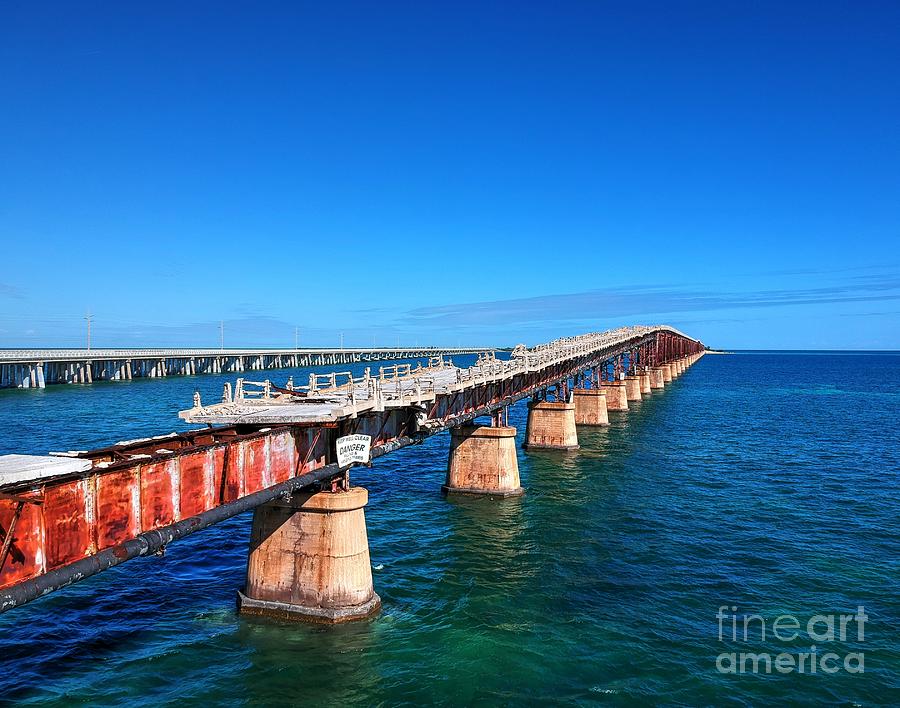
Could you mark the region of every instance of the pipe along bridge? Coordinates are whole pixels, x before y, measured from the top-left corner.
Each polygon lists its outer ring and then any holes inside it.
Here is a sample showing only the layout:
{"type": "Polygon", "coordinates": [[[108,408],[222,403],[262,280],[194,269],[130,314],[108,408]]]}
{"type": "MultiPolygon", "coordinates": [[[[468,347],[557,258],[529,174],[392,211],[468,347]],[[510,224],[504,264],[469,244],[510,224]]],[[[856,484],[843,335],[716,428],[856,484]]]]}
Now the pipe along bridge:
{"type": "Polygon", "coordinates": [[[628,402],[659,393],[705,353],[704,344],[668,326],[636,326],[560,339],[529,349],[520,344],[506,361],[484,352],[472,367],[461,368],[437,354],[425,366],[395,365],[358,376],[348,373],[312,374],[306,382],[288,381],[283,388],[267,381],[226,383],[221,401],[205,402],[195,393],[192,407],[179,413],[185,421],[208,425],[198,430],[118,443],[101,449],[38,456],[10,455],[0,458],[0,613],[133,558],[159,552],[175,540],[246,511],[254,509],[246,584],[237,594],[241,612],[327,623],[359,619],[377,613],[381,602],[373,587],[364,514],[368,491],[350,485],[349,468],[337,465],[337,439],[356,434],[370,438],[372,460],[447,429],[452,437],[444,494],[479,494],[497,498],[521,494],[513,427],[506,422],[509,405],[529,397],[525,449],[578,449],[577,427],[609,425],[608,411],[628,411],[628,402]],[[490,424],[476,425],[475,419],[490,416],[490,424]]]}

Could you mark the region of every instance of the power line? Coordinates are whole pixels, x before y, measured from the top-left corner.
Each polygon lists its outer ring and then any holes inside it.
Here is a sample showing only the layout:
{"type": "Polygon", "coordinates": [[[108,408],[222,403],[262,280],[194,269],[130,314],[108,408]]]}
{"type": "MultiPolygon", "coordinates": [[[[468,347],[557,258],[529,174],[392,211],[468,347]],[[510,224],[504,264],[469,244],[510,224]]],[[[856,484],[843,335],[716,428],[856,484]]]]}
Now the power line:
{"type": "Polygon", "coordinates": [[[90,351],[91,347],[91,325],[93,316],[90,312],[90,310],[88,310],[84,318],[87,323],[87,334],[86,338],[87,342],[87,350],[90,351]]]}

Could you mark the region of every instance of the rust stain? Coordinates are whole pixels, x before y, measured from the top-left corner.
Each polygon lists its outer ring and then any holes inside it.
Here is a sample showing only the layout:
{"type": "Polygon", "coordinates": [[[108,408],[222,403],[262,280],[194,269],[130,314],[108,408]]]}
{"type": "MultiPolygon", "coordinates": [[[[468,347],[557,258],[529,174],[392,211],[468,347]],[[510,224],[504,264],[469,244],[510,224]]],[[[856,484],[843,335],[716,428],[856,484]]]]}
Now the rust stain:
{"type": "Polygon", "coordinates": [[[141,526],[144,531],[151,530],[174,522],[176,517],[172,495],[172,472],[173,464],[169,462],[161,462],[156,464],[144,465],[141,470],[141,526]]]}
{"type": "Polygon", "coordinates": [[[46,561],[50,569],[79,559],[90,553],[91,545],[91,528],[85,513],[85,484],[78,480],[61,485],[47,488],[44,498],[44,522],[46,541],[46,561]]]}
{"type": "Polygon", "coordinates": [[[210,457],[207,452],[203,451],[182,456],[179,460],[180,470],[180,486],[181,518],[186,518],[207,511],[215,506],[212,487],[207,482],[208,467],[210,467],[210,457]]]}
{"type": "Polygon", "coordinates": [[[133,468],[97,476],[97,507],[96,535],[98,548],[102,550],[134,537],[140,532],[140,521],[135,511],[133,498],[138,489],[138,468],[133,468]]]}

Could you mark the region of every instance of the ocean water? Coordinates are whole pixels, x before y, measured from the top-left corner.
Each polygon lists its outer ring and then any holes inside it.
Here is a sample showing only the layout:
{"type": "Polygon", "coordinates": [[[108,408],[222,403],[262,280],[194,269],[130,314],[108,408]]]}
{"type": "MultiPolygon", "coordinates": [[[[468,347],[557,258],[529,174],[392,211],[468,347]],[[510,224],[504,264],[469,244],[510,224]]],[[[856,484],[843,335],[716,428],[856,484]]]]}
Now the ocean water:
{"type": "MultiPolygon", "coordinates": [[[[353,472],[353,480],[371,491],[367,519],[375,585],[385,607],[373,620],[329,628],[243,618],[235,613],[235,593],[244,579],[250,516],[244,515],[170,546],[166,555],[131,562],[0,617],[0,702],[28,705],[373,705],[419,704],[516,705],[554,702],[695,705],[889,705],[900,699],[900,354],[743,353],[706,357],[670,386],[611,419],[609,429],[579,429],[580,451],[518,454],[525,497],[499,501],[440,497],[450,439],[445,434],[378,460],[373,468],[353,472]],[[729,653],[816,654],[805,670],[760,672],[726,673],[729,653]],[[808,634],[807,622],[818,615],[855,614],[862,605],[867,620],[848,620],[844,638],[827,639],[825,617],[808,634]],[[793,615],[801,628],[791,642],[773,638],[770,625],[778,615],[793,615]],[[754,619],[744,641],[742,615],[760,614],[769,630],[764,641],[754,619]],[[739,617],[734,642],[731,615],[739,617]]],[[[179,428],[175,410],[188,406],[195,387],[211,399],[221,392],[221,377],[202,377],[0,392],[0,453],[76,449],[179,428]]],[[[525,403],[513,408],[511,422],[524,432],[525,403]]]]}

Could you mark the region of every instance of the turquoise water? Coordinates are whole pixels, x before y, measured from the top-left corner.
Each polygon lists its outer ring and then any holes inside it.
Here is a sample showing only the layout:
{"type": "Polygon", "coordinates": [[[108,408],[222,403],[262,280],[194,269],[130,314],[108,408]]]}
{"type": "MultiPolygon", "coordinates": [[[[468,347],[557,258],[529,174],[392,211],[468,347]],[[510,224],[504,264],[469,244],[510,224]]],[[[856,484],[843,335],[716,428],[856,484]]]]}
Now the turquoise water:
{"type": "MultiPolygon", "coordinates": [[[[247,514],[173,545],[164,558],[139,559],[0,617],[0,698],[23,704],[233,705],[466,704],[578,703],[723,705],[802,704],[880,705],[900,702],[900,355],[757,353],[705,357],[671,386],[612,418],[609,429],[579,431],[581,450],[569,453],[519,453],[525,497],[499,501],[475,499],[444,500],[440,495],[449,441],[445,434],[387,457],[353,478],[371,491],[367,517],[375,584],[385,608],[373,621],[328,628],[240,618],[235,614],[235,591],[243,582],[250,518],[247,514]],[[756,623],[747,642],[719,641],[717,612],[722,605],[771,620],[788,612],[804,623],[816,614],[855,613],[862,604],[868,617],[862,642],[853,628],[845,641],[815,642],[818,654],[864,653],[864,672],[732,674],[717,671],[717,657],[724,652],[811,652],[806,634],[789,643],[760,639],[756,623]]],[[[80,448],[178,428],[174,410],[187,406],[196,387],[210,400],[222,391],[217,376],[0,392],[0,453],[80,448]]],[[[524,432],[524,403],[512,410],[512,423],[524,432]]],[[[731,640],[729,613],[723,639],[731,640]]]]}

